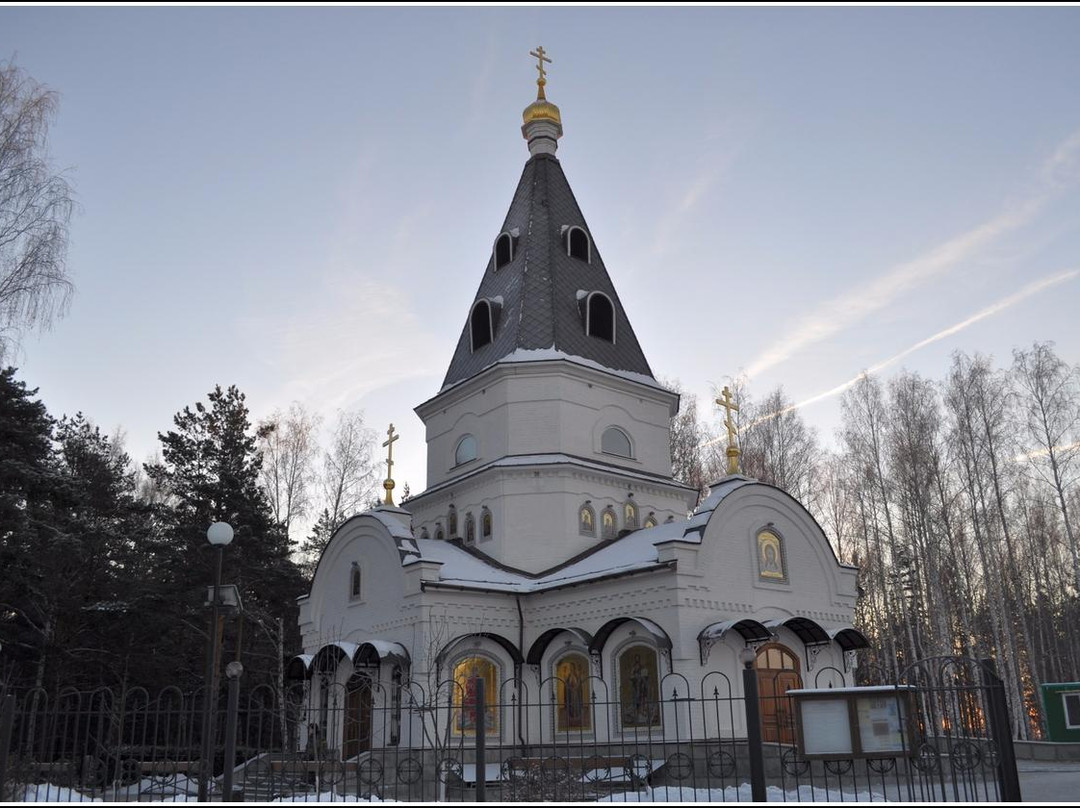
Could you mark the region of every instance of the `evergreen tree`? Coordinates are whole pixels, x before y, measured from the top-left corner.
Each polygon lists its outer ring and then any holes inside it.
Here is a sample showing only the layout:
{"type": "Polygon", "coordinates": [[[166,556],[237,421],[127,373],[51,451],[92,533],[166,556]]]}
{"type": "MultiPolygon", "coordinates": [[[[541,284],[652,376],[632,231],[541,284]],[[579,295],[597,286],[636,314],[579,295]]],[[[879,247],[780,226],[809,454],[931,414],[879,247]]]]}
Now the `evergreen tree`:
{"type": "Polygon", "coordinates": [[[306,590],[298,569],[290,558],[290,546],[285,528],[274,522],[266,496],[258,484],[262,461],[243,394],[233,385],[224,390],[219,385],[208,395],[209,406],[199,402],[174,416],[175,429],[159,436],[162,446],[162,463],[145,466],[152,481],[168,494],[169,505],[157,507],[164,537],[155,562],[155,577],[188,628],[163,638],[176,667],[174,679],[187,679],[192,685],[201,681],[205,630],[189,630],[206,622],[203,604],[212,580],[215,550],[206,541],[207,526],[216,521],[227,521],[234,529],[234,540],[224,551],[222,583],[238,585],[247,619],[266,622],[282,618],[289,634],[274,648],[263,632],[242,631],[237,619],[229,620],[228,656],[240,653],[249,682],[274,680],[285,644],[290,651],[298,645],[295,599],[306,590]]]}

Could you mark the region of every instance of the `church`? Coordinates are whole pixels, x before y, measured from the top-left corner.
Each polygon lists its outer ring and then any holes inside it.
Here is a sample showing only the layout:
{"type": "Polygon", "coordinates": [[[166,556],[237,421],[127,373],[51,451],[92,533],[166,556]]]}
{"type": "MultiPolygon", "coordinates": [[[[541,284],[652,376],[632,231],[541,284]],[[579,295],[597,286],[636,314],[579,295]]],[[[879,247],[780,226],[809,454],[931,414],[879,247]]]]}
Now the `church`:
{"type": "MultiPolygon", "coordinates": [[[[560,109],[546,98],[545,53],[538,48],[538,98],[524,109],[522,131],[529,153],[505,218],[497,228],[441,388],[414,409],[427,430],[427,489],[395,507],[389,462],[385,504],[350,519],[337,529],[321,557],[309,593],[299,600],[303,653],[289,663],[290,676],[307,681],[313,711],[309,720],[328,747],[350,759],[367,750],[405,743],[411,717],[401,715],[401,684],[418,682],[430,695],[449,682],[450,731],[462,738],[475,731],[474,682],[482,679],[486,747],[542,742],[546,732],[667,738],[678,721],[658,706],[673,681],[684,694],[699,692],[720,675],[736,697],[742,693],[742,665],[754,663],[764,690],[851,685],[853,653],[867,642],[853,626],[857,569],[839,562],[821,528],[804,506],[783,491],[738,474],[738,448],[729,443],[729,472],[695,508],[698,492],[672,477],[669,428],[680,398],[657,382],[556,154],[563,132],[560,109]],[[555,705],[550,715],[521,728],[501,705],[528,698],[555,705]],[[335,694],[367,718],[333,717],[335,694]],[[602,689],[607,713],[600,722],[588,707],[602,689]],[[371,722],[371,709],[397,709],[392,722],[371,722]]],[[[742,717],[717,715],[709,731],[739,736],[742,717]]],[[[765,740],[784,740],[789,728],[764,711],[765,740]]]]}

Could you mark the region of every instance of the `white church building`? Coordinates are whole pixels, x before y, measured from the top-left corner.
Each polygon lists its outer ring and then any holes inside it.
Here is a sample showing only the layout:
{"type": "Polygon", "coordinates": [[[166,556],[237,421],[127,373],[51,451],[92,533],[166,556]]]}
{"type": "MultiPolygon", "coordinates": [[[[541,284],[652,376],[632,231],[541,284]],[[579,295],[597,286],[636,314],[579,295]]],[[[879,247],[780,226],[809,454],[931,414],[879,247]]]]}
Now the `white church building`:
{"type": "MultiPolygon", "coordinates": [[[[545,99],[543,70],[537,100],[524,110],[522,131],[530,152],[504,222],[492,232],[492,247],[441,389],[415,408],[427,431],[427,489],[398,506],[386,504],[350,519],[337,529],[321,557],[309,594],[299,600],[303,653],[290,662],[290,675],[307,680],[314,708],[309,720],[329,746],[349,758],[372,748],[405,743],[409,711],[387,724],[331,712],[333,692],[366,716],[374,709],[400,708],[399,684],[414,683],[432,693],[448,682],[453,734],[473,732],[477,716],[470,703],[476,678],[483,679],[487,747],[542,741],[544,733],[643,734],[662,738],[673,731],[671,716],[659,706],[669,687],[696,694],[720,674],[735,697],[742,693],[740,652],[753,648],[763,690],[852,684],[851,653],[867,642],[852,626],[857,569],[839,562],[821,528],[804,506],[783,491],[736,473],[717,480],[696,510],[697,491],[671,477],[670,423],[680,399],[658,383],[631,326],[593,235],[555,154],[562,129],[560,109],[545,99]],[[552,714],[521,729],[503,705],[531,700],[554,704],[552,714]],[[599,722],[589,707],[601,689],[608,714],[599,722]]],[[[739,714],[716,717],[707,731],[735,736],[744,731],[739,714]]],[[[765,740],[785,740],[785,722],[764,709],[765,740]]]]}

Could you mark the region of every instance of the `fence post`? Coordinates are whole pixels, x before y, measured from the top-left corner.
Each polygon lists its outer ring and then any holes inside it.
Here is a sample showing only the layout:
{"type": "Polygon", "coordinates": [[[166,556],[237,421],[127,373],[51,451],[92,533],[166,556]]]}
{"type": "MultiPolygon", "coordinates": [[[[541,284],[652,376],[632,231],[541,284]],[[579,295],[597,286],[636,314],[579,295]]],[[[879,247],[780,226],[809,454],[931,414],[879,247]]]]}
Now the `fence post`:
{"type": "Polygon", "coordinates": [[[753,802],[766,802],[766,791],[758,684],[757,673],[753,667],[753,656],[749,662],[744,661],[743,680],[745,699],[745,706],[752,798],[753,802]]]}
{"type": "Polygon", "coordinates": [[[14,695],[6,695],[0,703],[0,801],[4,801],[6,797],[6,777],[13,726],[14,717],[15,699],[14,695]]]}
{"type": "Polygon", "coordinates": [[[981,658],[983,683],[987,690],[990,728],[998,753],[997,776],[1003,802],[1018,802],[1022,801],[1006,697],[1003,680],[996,674],[996,666],[991,658],[981,658]]]}
{"type": "Polygon", "coordinates": [[[226,669],[226,675],[228,679],[228,699],[227,706],[223,784],[223,801],[229,802],[236,801],[236,797],[233,793],[233,779],[235,764],[236,742],[240,677],[243,671],[243,665],[237,660],[229,663],[226,669]]]}
{"type": "Polygon", "coordinates": [[[486,707],[485,680],[478,676],[475,680],[475,702],[473,706],[475,710],[475,717],[476,739],[475,745],[476,757],[476,802],[484,802],[486,798],[486,707]]]}

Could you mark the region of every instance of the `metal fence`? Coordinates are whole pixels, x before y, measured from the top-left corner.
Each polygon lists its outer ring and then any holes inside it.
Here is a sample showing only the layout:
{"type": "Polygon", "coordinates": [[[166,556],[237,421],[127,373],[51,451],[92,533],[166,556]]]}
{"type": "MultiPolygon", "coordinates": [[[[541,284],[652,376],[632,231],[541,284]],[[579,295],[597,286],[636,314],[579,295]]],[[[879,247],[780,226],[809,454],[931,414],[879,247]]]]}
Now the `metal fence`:
{"type": "MultiPolygon", "coordinates": [[[[1001,683],[985,663],[951,658],[912,665],[894,684],[915,686],[917,741],[900,756],[810,761],[799,754],[794,700],[785,693],[792,682],[764,681],[751,669],[735,682],[723,673],[709,673],[696,688],[678,674],[661,679],[655,699],[622,700],[599,677],[577,684],[549,678],[533,693],[516,678],[492,685],[480,679],[427,686],[420,682],[382,683],[374,677],[355,676],[346,683],[308,681],[279,693],[266,686],[215,701],[210,766],[200,766],[203,696],[170,689],[152,695],[143,690],[8,694],[0,704],[0,800],[52,799],[163,800],[196,796],[201,779],[213,800],[338,800],[343,797],[424,801],[569,801],[638,800],[661,801],[1000,801],[1020,798],[1001,683]]],[[[834,682],[825,670],[812,684],[826,687],[834,682]]]]}

